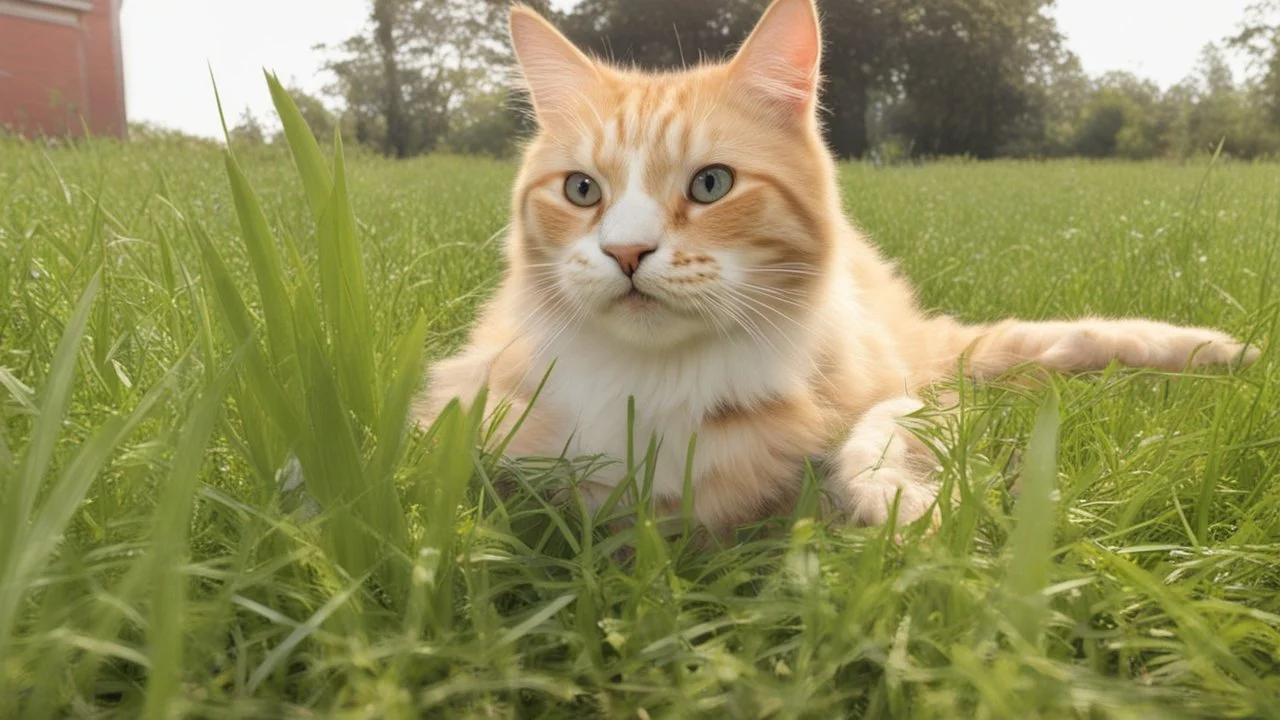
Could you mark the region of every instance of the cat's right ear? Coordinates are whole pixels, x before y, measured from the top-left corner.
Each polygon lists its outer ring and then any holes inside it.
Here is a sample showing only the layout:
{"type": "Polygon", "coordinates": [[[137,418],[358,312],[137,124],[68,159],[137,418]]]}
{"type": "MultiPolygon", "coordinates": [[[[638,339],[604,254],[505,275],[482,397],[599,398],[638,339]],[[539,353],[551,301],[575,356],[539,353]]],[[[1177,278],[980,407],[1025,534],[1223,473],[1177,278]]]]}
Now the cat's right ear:
{"type": "Polygon", "coordinates": [[[510,14],[510,32],[513,46],[526,88],[530,94],[537,116],[543,119],[572,105],[575,100],[586,95],[601,78],[596,64],[538,13],[524,5],[513,5],[510,14]]]}

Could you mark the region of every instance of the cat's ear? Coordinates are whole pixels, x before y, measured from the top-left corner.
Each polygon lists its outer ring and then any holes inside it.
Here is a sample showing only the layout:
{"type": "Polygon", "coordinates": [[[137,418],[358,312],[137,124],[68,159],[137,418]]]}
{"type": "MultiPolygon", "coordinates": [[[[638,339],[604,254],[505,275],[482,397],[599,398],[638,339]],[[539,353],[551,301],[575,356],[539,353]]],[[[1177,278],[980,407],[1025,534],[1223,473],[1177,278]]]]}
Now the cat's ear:
{"type": "Polygon", "coordinates": [[[529,93],[537,115],[542,118],[563,110],[577,98],[586,94],[601,78],[595,63],[577,48],[552,25],[535,11],[525,6],[516,4],[510,10],[510,31],[512,43],[525,85],[529,93]]]}
{"type": "Polygon", "coordinates": [[[817,13],[813,0],[775,0],[766,11],[731,63],[731,72],[734,82],[750,94],[753,101],[763,102],[785,119],[798,119],[812,113],[816,105],[821,54],[821,37],[817,13]]]}

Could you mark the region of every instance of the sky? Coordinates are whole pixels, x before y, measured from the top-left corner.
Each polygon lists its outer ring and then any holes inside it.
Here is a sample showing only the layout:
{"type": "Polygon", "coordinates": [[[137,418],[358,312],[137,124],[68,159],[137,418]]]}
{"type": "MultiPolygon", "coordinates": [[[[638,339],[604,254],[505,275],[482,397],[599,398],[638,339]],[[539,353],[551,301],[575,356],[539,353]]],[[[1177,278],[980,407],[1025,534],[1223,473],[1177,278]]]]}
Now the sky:
{"type": "Polygon", "coordinates": [[[369,12],[366,0],[124,0],[122,19],[127,111],[131,122],[148,122],[198,135],[218,137],[221,133],[210,77],[211,66],[229,121],[232,125],[247,106],[261,119],[275,116],[262,70],[273,69],[285,83],[313,93],[321,90],[328,81],[322,71],[325,54],[314,49],[314,45],[337,43],[361,30],[369,12]]]}
{"type": "MultiPolygon", "coordinates": [[[[217,137],[221,131],[208,73],[212,66],[229,120],[233,124],[247,107],[262,120],[274,115],[261,70],[274,69],[285,83],[316,94],[329,82],[322,70],[325,54],[313,48],[319,44],[334,44],[359,31],[367,20],[368,0],[126,0],[122,20],[128,113],[132,122],[148,122],[198,135],[217,137]]],[[[1130,70],[1168,87],[1189,75],[1203,46],[1234,32],[1252,0],[1058,0],[1055,15],[1069,47],[1080,57],[1086,73],[1097,74],[1110,70],[1130,70]]],[[[573,0],[558,0],[558,6],[573,0]]]]}

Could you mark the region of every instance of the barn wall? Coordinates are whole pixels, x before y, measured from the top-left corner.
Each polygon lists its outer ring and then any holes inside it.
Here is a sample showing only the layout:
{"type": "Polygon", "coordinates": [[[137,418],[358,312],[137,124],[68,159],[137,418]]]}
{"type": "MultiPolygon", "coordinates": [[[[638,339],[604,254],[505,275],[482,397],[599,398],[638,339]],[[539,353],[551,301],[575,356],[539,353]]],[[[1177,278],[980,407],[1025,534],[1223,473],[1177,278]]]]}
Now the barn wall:
{"type": "Polygon", "coordinates": [[[81,135],[85,123],[93,134],[123,137],[126,131],[125,98],[119,48],[119,0],[98,0],[90,6],[86,1],[51,4],[0,0],[0,124],[28,135],[81,135]]]}

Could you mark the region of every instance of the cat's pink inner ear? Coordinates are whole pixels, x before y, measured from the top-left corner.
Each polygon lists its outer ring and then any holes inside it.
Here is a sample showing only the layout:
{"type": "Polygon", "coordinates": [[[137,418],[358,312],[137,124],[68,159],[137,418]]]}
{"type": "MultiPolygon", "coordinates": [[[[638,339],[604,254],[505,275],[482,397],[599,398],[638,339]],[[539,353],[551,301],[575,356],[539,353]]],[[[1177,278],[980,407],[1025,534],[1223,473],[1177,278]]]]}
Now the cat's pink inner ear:
{"type": "Polygon", "coordinates": [[[512,7],[510,15],[510,31],[513,46],[525,86],[531,96],[537,114],[540,119],[559,112],[565,112],[575,100],[586,95],[600,77],[595,63],[536,12],[524,6],[517,5],[512,7]]]}
{"type": "Polygon", "coordinates": [[[814,110],[817,91],[821,53],[821,37],[814,0],[776,0],[765,13],[734,59],[731,67],[735,81],[760,100],[792,117],[802,116],[814,110]]]}

